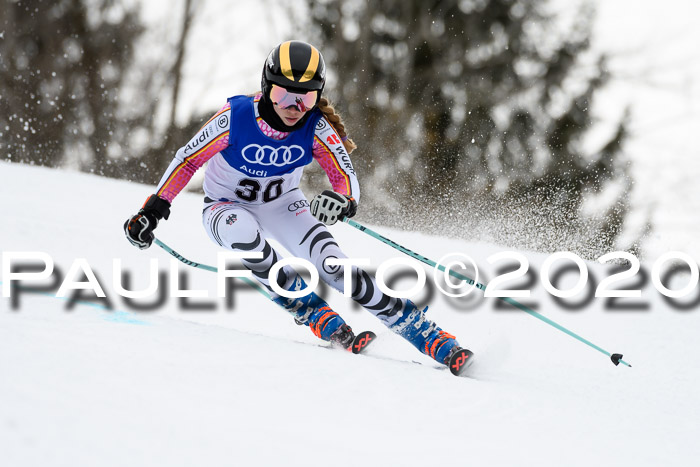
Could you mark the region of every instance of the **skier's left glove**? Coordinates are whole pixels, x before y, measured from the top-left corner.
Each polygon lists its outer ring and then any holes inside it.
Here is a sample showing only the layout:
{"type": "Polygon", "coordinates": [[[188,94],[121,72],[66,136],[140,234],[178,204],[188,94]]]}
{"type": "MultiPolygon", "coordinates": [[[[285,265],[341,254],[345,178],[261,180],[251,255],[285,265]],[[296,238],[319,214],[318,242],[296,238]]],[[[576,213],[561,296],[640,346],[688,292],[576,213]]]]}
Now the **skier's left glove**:
{"type": "Polygon", "coordinates": [[[351,218],[356,214],[357,208],[357,201],[352,197],[340,194],[331,190],[324,190],[322,193],[313,198],[310,204],[311,212],[316,218],[327,225],[332,225],[346,217],[351,218]]]}
{"type": "Polygon", "coordinates": [[[149,197],[144,205],[137,214],[133,216],[125,222],[124,229],[127,240],[133,245],[141,249],[145,249],[150,247],[155,237],[153,232],[157,226],[160,219],[168,219],[170,212],[170,203],[154,194],[149,197]]]}

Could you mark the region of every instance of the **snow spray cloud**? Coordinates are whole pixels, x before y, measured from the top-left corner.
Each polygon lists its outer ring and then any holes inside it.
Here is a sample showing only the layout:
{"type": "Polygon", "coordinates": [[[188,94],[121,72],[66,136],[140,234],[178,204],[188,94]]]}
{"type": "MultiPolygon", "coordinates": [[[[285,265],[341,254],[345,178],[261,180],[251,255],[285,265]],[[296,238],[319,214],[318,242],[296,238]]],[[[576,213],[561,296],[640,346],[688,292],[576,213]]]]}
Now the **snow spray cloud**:
{"type": "MultiPolygon", "coordinates": [[[[533,290],[541,286],[560,308],[572,311],[582,310],[598,299],[604,300],[603,308],[609,311],[644,311],[651,308],[641,291],[651,285],[671,307],[679,311],[689,311],[700,307],[699,268],[689,255],[677,251],[665,253],[653,263],[650,271],[644,268],[633,254],[621,251],[609,253],[598,258],[599,263],[612,265],[607,276],[600,280],[581,258],[572,252],[557,252],[547,257],[537,271],[524,254],[513,251],[502,251],[486,257],[490,266],[501,265],[490,280],[473,259],[464,253],[453,253],[443,256],[433,269],[431,281],[427,280],[425,268],[407,257],[396,257],[383,262],[376,269],[377,284],[384,293],[393,297],[430,299],[438,292],[444,295],[448,304],[457,311],[470,311],[485,301],[468,296],[476,289],[482,290],[486,298],[517,298],[534,310],[540,305],[533,298],[533,290]],[[414,282],[408,287],[396,289],[394,284],[407,280],[414,282]],[[575,277],[573,285],[561,286],[563,282],[571,283],[575,277]]],[[[181,311],[216,310],[217,302],[195,303],[191,299],[210,299],[210,291],[188,288],[189,277],[173,257],[167,270],[161,270],[159,259],[151,258],[147,285],[137,290],[130,289],[131,273],[123,268],[122,259],[113,258],[111,289],[105,289],[106,284],[83,257],[74,259],[65,275],[48,253],[35,251],[31,252],[2,252],[2,297],[10,299],[11,309],[19,310],[21,294],[32,293],[52,294],[56,297],[66,299],[66,309],[71,309],[78,303],[99,301],[108,309],[113,309],[112,298],[119,295],[127,308],[138,311],[151,311],[163,307],[169,298],[178,298],[181,311]]],[[[240,266],[228,268],[230,261],[250,257],[250,253],[220,252],[217,259],[216,276],[216,298],[223,298],[226,309],[234,309],[234,294],[254,291],[241,285],[237,279],[252,279],[251,272],[240,266]]],[[[308,278],[306,289],[289,291],[280,288],[274,280],[269,281],[275,293],[290,298],[301,297],[313,291],[323,294],[326,288],[313,264],[302,258],[290,257],[278,261],[270,271],[270,277],[275,277],[282,267],[291,266],[308,278]]],[[[348,298],[352,289],[350,266],[372,266],[368,258],[330,258],[328,265],[343,267],[344,295],[348,298]]],[[[509,305],[498,300],[492,301],[495,310],[508,309],[509,305]]],[[[179,257],[180,261],[190,265],[198,265],[179,257]]]]}

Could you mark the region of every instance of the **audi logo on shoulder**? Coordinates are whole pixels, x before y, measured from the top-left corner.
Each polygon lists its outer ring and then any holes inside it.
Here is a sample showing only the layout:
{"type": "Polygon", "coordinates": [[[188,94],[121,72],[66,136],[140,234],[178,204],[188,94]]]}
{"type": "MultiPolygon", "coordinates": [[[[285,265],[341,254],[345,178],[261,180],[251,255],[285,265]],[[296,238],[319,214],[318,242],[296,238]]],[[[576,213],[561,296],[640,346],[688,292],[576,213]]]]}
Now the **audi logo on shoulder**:
{"type": "Polygon", "coordinates": [[[307,200],[299,200],[292,203],[288,206],[288,211],[293,212],[306,207],[309,207],[309,204],[307,200]]]}
{"type": "Polygon", "coordinates": [[[305,152],[302,147],[297,145],[274,147],[267,145],[262,146],[255,144],[250,144],[241,149],[241,155],[247,162],[264,166],[269,166],[282,167],[286,165],[292,164],[298,161],[304,157],[305,152]]]}

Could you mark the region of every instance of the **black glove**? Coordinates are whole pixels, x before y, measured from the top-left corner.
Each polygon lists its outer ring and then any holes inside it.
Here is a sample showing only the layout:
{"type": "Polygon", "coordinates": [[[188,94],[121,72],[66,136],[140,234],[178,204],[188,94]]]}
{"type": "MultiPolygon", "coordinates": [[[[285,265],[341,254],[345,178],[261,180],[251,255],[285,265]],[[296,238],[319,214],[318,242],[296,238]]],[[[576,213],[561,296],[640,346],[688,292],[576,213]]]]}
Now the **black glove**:
{"type": "Polygon", "coordinates": [[[353,197],[346,196],[330,190],[324,190],[322,193],[313,198],[310,204],[311,212],[316,218],[327,225],[332,225],[346,217],[350,218],[356,214],[357,208],[357,203],[353,197]]]}
{"type": "Polygon", "coordinates": [[[154,194],[150,196],[140,211],[125,222],[124,229],[127,240],[133,245],[141,249],[149,248],[155,238],[153,232],[157,226],[160,219],[168,219],[170,212],[170,203],[154,194]]]}

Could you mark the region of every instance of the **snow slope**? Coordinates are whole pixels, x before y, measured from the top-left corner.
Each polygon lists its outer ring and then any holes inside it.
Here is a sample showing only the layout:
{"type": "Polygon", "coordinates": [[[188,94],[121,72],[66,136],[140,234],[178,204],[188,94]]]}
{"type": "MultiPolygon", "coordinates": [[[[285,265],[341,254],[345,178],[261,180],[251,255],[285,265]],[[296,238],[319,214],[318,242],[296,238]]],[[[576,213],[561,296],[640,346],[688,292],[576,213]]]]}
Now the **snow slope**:
{"type": "MultiPolygon", "coordinates": [[[[430,307],[429,315],[477,354],[473,378],[455,378],[383,328],[376,319],[335,292],[323,294],[355,329],[372,329],[381,334],[369,356],[355,356],[321,347],[308,330],[295,325],[289,317],[255,292],[236,290],[232,308],[216,297],[216,275],[180,265],[191,289],[207,290],[210,297],[190,300],[213,309],[193,311],[172,298],[153,311],[132,311],[112,286],[112,259],[119,258],[133,277],[134,288],[146,287],[149,259],[155,258],[166,273],[171,259],[161,248],[137,251],[123,239],[122,224],[153,188],[71,172],[0,163],[0,241],[4,260],[10,251],[41,251],[50,254],[64,277],[75,258],[84,258],[97,275],[113,309],[84,295],[85,302],[68,311],[68,301],[47,293],[21,293],[19,308],[12,311],[9,298],[0,298],[0,464],[4,466],[142,466],[243,465],[248,466],[453,465],[622,466],[691,465],[699,456],[700,347],[696,335],[700,319],[697,307],[683,312],[668,306],[651,287],[644,287],[642,299],[650,305],[647,311],[609,311],[600,298],[576,312],[559,307],[538,283],[532,286],[533,296],[522,301],[539,303],[539,311],[608,350],[623,353],[634,368],[616,367],[603,355],[520,311],[496,311],[494,299],[470,298],[457,307],[438,292],[429,300],[424,294],[415,300],[430,307]]],[[[200,196],[186,193],[177,198],[171,219],[159,227],[157,236],[190,259],[215,265],[217,251],[200,226],[200,196]]],[[[485,258],[501,250],[496,246],[385,229],[377,229],[399,243],[437,260],[449,251],[472,255],[487,276],[495,275],[485,258]]],[[[344,224],[330,228],[349,255],[370,257],[374,267],[399,253],[344,224]]],[[[523,251],[536,271],[547,256],[523,251]]],[[[599,280],[607,274],[602,265],[588,264],[599,280]]]]}

